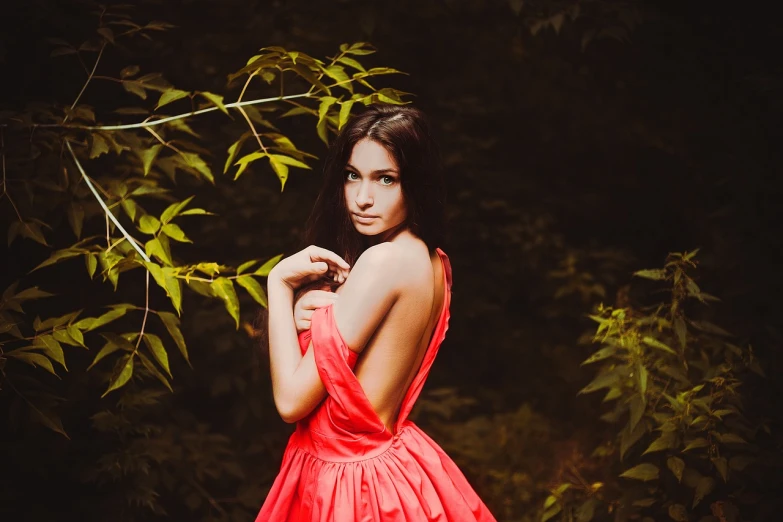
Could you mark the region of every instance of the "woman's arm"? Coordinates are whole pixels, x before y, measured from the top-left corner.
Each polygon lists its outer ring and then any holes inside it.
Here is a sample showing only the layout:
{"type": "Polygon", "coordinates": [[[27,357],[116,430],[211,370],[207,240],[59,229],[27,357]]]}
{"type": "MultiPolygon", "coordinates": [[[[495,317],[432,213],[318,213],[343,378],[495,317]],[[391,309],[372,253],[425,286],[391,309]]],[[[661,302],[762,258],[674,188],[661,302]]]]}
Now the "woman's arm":
{"type": "MultiPolygon", "coordinates": [[[[326,391],[317,370],[311,343],[304,356],[301,355],[292,311],[293,291],[285,282],[271,276],[268,281],[270,362],[275,403],[279,413],[285,422],[296,422],[310,413],[325,397],[326,391]]],[[[338,330],[351,350],[361,352],[398,297],[404,281],[404,270],[395,246],[388,243],[383,243],[366,250],[357,262],[344,284],[340,298],[334,305],[333,311],[338,330]]]]}

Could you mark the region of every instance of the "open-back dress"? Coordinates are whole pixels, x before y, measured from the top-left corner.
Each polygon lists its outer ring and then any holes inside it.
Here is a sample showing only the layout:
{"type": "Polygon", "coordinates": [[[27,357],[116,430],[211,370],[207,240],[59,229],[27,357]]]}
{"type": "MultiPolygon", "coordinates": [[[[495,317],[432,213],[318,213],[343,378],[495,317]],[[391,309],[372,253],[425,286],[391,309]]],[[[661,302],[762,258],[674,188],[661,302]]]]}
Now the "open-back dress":
{"type": "Polygon", "coordinates": [[[448,328],[452,278],[450,261],[442,249],[436,248],[443,264],[445,295],[443,307],[421,365],[402,402],[398,418],[391,433],[373,409],[353,371],[359,355],[348,348],[336,326],[332,305],[316,309],[311,317],[311,329],[298,334],[303,355],[312,340],[316,365],[328,395],[309,415],[298,422],[285,450],[281,469],[255,521],[359,522],[382,521],[496,521],[451,458],[428,436],[407,417],[420,393],[448,328]]]}

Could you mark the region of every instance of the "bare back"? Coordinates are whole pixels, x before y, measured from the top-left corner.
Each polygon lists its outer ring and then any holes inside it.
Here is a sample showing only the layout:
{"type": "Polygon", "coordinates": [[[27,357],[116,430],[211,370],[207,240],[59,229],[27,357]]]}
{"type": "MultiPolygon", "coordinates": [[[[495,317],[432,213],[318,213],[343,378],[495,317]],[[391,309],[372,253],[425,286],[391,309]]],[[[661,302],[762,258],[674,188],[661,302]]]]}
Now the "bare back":
{"type": "MultiPolygon", "coordinates": [[[[425,244],[419,240],[400,247],[406,249],[405,257],[407,280],[403,291],[364,348],[354,369],[356,375],[373,409],[391,432],[403,399],[423,360],[444,305],[444,267],[437,252],[429,253],[425,244]]],[[[335,293],[340,294],[341,287],[335,293]]]]}

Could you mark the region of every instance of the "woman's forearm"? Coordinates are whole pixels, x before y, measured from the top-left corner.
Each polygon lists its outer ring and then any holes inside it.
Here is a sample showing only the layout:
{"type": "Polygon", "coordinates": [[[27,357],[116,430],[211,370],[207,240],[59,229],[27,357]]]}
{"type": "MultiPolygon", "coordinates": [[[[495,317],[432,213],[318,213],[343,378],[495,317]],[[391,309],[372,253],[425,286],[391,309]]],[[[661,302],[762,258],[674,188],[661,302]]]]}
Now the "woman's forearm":
{"type": "Polygon", "coordinates": [[[271,377],[275,402],[279,410],[283,410],[288,401],[286,385],[291,383],[292,378],[302,359],[293,313],[293,302],[294,292],[287,284],[270,274],[267,280],[268,307],[269,317],[269,344],[271,377]]]}

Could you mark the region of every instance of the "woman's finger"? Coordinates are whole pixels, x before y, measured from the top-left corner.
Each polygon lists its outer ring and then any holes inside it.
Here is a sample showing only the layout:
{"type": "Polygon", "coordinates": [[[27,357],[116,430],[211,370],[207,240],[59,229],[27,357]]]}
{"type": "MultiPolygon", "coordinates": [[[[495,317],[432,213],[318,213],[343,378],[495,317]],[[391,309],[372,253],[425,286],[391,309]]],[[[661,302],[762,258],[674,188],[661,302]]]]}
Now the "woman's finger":
{"type": "Polygon", "coordinates": [[[312,290],[303,298],[303,302],[302,304],[304,309],[314,309],[327,306],[337,300],[339,296],[335,293],[321,290],[312,290]]]}
{"type": "Polygon", "coordinates": [[[344,259],[332,251],[324,248],[312,245],[310,247],[310,257],[312,262],[321,261],[328,262],[344,270],[349,270],[350,266],[344,259]]]}

